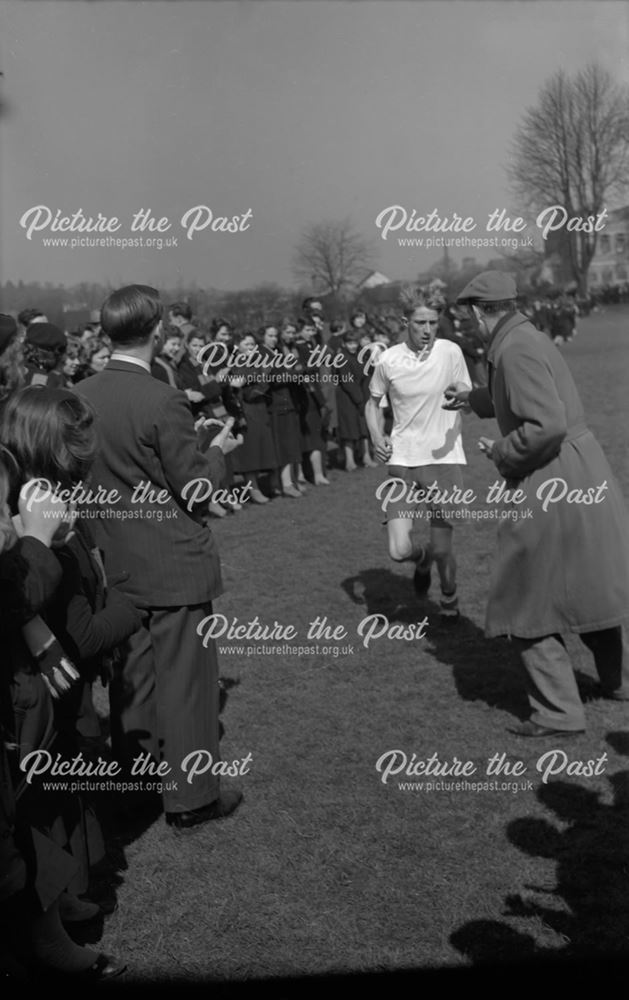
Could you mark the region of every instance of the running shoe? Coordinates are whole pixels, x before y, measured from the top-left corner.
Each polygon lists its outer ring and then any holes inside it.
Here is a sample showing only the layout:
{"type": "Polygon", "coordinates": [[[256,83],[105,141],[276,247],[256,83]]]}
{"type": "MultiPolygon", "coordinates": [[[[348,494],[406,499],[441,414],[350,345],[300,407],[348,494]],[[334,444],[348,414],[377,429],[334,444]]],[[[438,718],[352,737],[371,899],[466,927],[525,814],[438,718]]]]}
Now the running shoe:
{"type": "Polygon", "coordinates": [[[460,616],[458,605],[458,598],[456,588],[452,593],[448,594],[441,592],[440,607],[440,619],[445,622],[453,622],[458,620],[460,616]]]}

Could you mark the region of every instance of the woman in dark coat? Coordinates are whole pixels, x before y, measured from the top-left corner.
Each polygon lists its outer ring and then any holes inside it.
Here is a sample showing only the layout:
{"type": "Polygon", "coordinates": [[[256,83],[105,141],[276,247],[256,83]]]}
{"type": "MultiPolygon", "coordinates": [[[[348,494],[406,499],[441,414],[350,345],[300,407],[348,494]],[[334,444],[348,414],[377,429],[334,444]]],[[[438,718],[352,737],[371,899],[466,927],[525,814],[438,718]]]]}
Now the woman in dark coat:
{"type": "Polygon", "coordinates": [[[177,367],[177,375],[181,386],[188,397],[194,416],[214,417],[215,407],[222,405],[221,394],[222,388],[221,384],[211,373],[205,374],[203,368],[203,350],[206,345],[206,338],[194,328],[184,341],[185,351],[181,358],[177,367]]]}
{"type": "Polygon", "coordinates": [[[273,352],[281,360],[278,367],[270,370],[270,404],[271,420],[280,475],[282,495],[294,498],[300,498],[303,492],[297,487],[298,469],[302,455],[299,406],[300,402],[298,383],[301,374],[301,364],[294,346],[296,327],[288,323],[281,331],[279,347],[273,352]]]}
{"type": "MultiPolygon", "coordinates": [[[[320,366],[309,362],[310,355],[318,342],[317,327],[312,319],[301,319],[298,324],[298,331],[295,343],[304,379],[294,388],[299,398],[300,425],[302,458],[306,458],[310,461],[315,485],[330,485],[323,469],[323,456],[325,452],[324,423],[329,415],[325,403],[320,380],[320,366]]],[[[305,483],[306,479],[302,469],[297,483],[305,483]]]]}
{"type": "MultiPolygon", "coordinates": [[[[194,416],[214,419],[223,423],[230,414],[224,401],[233,397],[233,388],[229,383],[230,369],[224,358],[229,358],[233,347],[231,328],[221,319],[215,341],[218,360],[214,360],[212,341],[208,343],[202,333],[194,328],[187,334],[184,344],[185,349],[177,367],[176,376],[181,387],[186,393],[194,416]]],[[[233,456],[227,455],[225,459],[225,474],[218,486],[221,490],[233,488],[233,456]]],[[[214,517],[224,517],[228,511],[218,501],[210,500],[209,511],[214,517]]],[[[210,429],[209,442],[220,432],[221,424],[217,423],[214,430],[210,429]]],[[[242,509],[238,502],[232,501],[224,505],[234,511],[242,509]]]]}
{"type": "Polygon", "coordinates": [[[337,405],[338,436],[345,453],[345,471],[356,471],[356,451],[360,449],[365,466],[371,467],[375,465],[370,455],[367,434],[367,427],[364,414],[370,377],[369,372],[369,359],[364,360],[364,349],[359,359],[359,334],[354,330],[349,330],[344,334],[340,351],[346,362],[338,369],[339,379],[336,391],[337,405]]]}
{"type": "Polygon", "coordinates": [[[467,400],[479,416],[495,416],[502,436],[497,442],[481,438],[481,446],[511,489],[518,488],[525,495],[520,504],[510,504],[515,518],[500,521],[497,552],[487,609],[486,631],[489,636],[508,635],[517,642],[525,669],[532,718],[515,732],[531,737],[584,730],[585,716],[571,664],[560,634],[575,631],[593,652],[603,694],[617,700],[629,700],[629,644],[626,632],[629,621],[629,524],[624,500],[602,449],[587,426],[578,392],[564,359],[551,341],[513,308],[516,295],[515,281],[501,272],[488,271],[476,277],[461,293],[458,300],[472,303],[488,338],[489,388],[467,391],[451,386],[446,394],[454,408],[467,400]],[[527,507],[532,516],[516,516],[527,507]]]}
{"type": "MultiPolygon", "coordinates": [[[[240,472],[252,485],[250,497],[254,503],[263,504],[269,502],[259,486],[258,477],[259,472],[275,470],[278,466],[269,405],[270,385],[266,378],[266,368],[249,366],[239,364],[236,371],[246,380],[240,391],[242,405],[247,426],[243,438],[243,444],[233,455],[233,465],[236,472],[240,472]]],[[[250,356],[263,360],[266,354],[257,344],[252,334],[245,334],[239,345],[240,357],[243,361],[250,356]]]]}

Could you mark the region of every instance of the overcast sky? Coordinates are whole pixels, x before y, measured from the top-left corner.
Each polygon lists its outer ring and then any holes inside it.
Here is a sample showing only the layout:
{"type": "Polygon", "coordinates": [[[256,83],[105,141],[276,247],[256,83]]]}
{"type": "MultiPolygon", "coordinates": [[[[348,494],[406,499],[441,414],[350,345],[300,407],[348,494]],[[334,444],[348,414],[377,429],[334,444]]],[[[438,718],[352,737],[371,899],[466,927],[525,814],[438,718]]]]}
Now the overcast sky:
{"type": "MultiPolygon", "coordinates": [[[[474,217],[483,236],[486,216],[497,207],[519,208],[510,198],[504,171],[510,139],[524,109],[535,102],[540,85],[559,68],[572,72],[597,59],[620,81],[629,82],[629,5],[619,2],[433,2],[286,0],[207,2],[7,0],[0,3],[4,111],[1,122],[2,280],[147,282],[237,288],[268,281],[292,284],[291,255],[300,233],[308,223],[349,216],[377,253],[374,266],[392,278],[411,277],[435,261],[443,251],[402,248],[392,233],[384,242],[374,220],[388,205],[474,217]],[[163,236],[177,239],[179,245],[162,248],[44,247],[42,239],[63,235],[45,228],[28,238],[19,221],[33,206],[120,220],[116,238],[136,238],[129,228],[133,215],[144,208],[172,223],[163,236]],[[244,230],[234,233],[203,230],[188,240],[180,221],[189,208],[205,205],[217,217],[239,216],[244,230]]],[[[481,261],[497,251],[467,250],[481,261]]]]}

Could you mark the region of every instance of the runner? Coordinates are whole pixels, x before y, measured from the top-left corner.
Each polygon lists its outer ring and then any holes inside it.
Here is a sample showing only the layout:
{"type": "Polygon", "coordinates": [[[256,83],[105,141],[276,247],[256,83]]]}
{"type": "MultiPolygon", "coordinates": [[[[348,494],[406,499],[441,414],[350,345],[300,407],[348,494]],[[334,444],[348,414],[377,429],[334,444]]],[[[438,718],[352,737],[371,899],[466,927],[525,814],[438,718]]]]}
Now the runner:
{"type": "Polygon", "coordinates": [[[416,294],[407,296],[404,304],[407,324],[405,340],[384,351],[377,363],[372,379],[365,415],[376,456],[388,465],[390,487],[380,487],[379,495],[392,498],[385,506],[389,553],[393,561],[415,561],[414,586],[418,595],[425,595],[430,587],[432,561],[436,563],[441,585],[441,617],[455,621],[459,616],[456,582],[456,563],[452,548],[452,524],[438,500],[437,490],[451,494],[452,488],[462,486],[461,467],[466,461],[462,443],[460,415],[442,409],[443,393],[452,378],[471,386],[463,354],[457,344],[436,338],[439,320],[438,312],[416,294]],[[387,396],[393,412],[393,425],[390,438],[385,435],[383,405],[387,396]],[[423,534],[416,520],[425,518],[430,522],[429,542],[420,541],[423,534]],[[418,502],[418,493],[425,490],[424,502],[418,502]]]}

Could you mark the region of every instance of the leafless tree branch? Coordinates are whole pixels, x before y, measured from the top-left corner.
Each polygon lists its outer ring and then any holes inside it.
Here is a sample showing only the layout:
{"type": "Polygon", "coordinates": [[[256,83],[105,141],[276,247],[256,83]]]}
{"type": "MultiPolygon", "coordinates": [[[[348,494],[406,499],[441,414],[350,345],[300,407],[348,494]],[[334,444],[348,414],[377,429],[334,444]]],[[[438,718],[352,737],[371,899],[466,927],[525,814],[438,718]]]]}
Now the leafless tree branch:
{"type": "MultiPolygon", "coordinates": [[[[606,70],[592,63],[570,79],[563,70],[558,72],[542,86],[537,104],[525,112],[513,140],[507,172],[515,195],[522,200],[527,209],[538,211],[551,204],[562,204],[570,216],[595,216],[603,210],[607,201],[622,193],[629,183],[629,91],[617,84],[606,70]]],[[[572,231],[565,234],[574,278],[582,287],[596,247],[597,232],[572,231]]]]}
{"type": "Polygon", "coordinates": [[[311,225],[304,231],[296,248],[293,260],[293,273],[297,279],[317,289],[321,294],[329,292],[341,298],[364,277],[364,272],[369,269],[374,257],[373,250],[365,239],[355,231],[350,219],[324,221],[311,225]]]}

